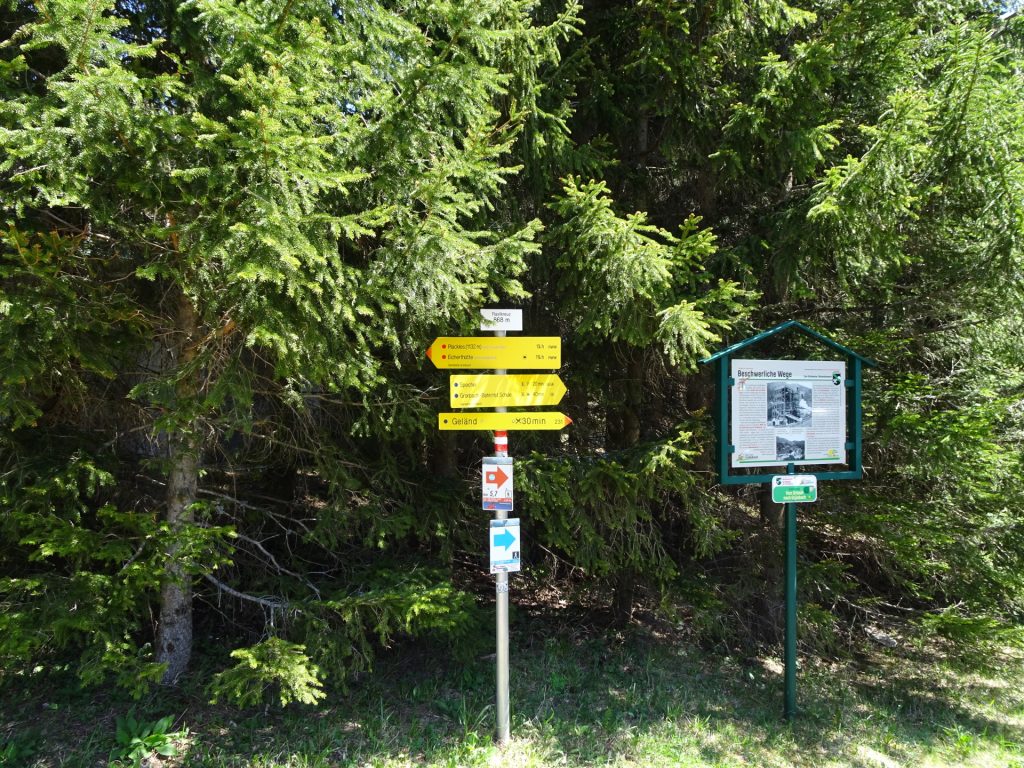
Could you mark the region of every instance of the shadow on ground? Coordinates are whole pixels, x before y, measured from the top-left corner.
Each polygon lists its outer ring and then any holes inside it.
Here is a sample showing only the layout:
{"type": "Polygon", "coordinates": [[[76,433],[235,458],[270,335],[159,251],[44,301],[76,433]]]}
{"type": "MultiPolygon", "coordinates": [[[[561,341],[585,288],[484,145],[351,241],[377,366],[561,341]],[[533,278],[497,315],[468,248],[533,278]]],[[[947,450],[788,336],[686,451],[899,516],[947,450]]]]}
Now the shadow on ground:
{"type": "MultiPolygon", "coordinates": [[[[866,663],[805,664],[799,678],[800,717],[791,726],[781,719],[782,677],[774,661],[710,655],[637,628],[624,633],[521,617],[512,634],[513,745],[501,755],[493,746],[493,656],[457,661],[443,647],[403,649],[380,660],[375,671],[317,709],[239,711],[208,706],[200,692],[157,695],[137,706],[141,715],[154,718],[173,712],[190,730],[181,756],[154,765],[214,768],[424,765],[595,766],[604,764],[650,766],[877,766],[914,765],[927,758],[935,764],[967,765],[975,758],[997,755],[1003,765],[1024,765],[1024,700],[1010,678],[963,673],[909,656],[879,656],[866,663]]],[[[0,736],[12,743],[18,729],[47,733],[31,766],[103,766],[113,738],[114,715],[127,711],[130,703],[99,697],[82,703],[66,714],[36,708],[37,717],[25,718],[3,704],[0,736]],[[62,717],[63,724],[48,731],[46,721],[62,717]]],[[[42,704],[36,695],[28,708],[42,704]]]]}

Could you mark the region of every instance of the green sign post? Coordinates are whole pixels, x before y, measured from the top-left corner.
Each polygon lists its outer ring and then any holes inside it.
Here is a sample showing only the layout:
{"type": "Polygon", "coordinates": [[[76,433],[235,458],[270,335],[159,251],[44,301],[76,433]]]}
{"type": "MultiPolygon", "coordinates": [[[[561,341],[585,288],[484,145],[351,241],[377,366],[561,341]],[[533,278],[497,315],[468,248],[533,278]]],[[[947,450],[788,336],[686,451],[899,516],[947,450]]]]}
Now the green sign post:
{"type": "Polygon", "coordinates": [[[730,346],[703,360],[702,364],[716,363],[717,418],[718,426],[717,464],[720,484],[729,485],[758,483],[770,485],[774,503],[785,503],[785,674],[784,715],[790,721],[796,714],[797,558],[796,504],[816,501],[818,480],[851,480],[863,477],[862,452],[862,369],[877,364],[797,321],[791,320],[730,346]],[[751,360],[734,358],[737,353],[791,329],[802,333],[841,355],[842,359],[830,361],[751,360]],[[797,465],[836,467],[797,475],[797,465]],[[787,475],[764,474],[758,468],[785,466],[787,475]]]}

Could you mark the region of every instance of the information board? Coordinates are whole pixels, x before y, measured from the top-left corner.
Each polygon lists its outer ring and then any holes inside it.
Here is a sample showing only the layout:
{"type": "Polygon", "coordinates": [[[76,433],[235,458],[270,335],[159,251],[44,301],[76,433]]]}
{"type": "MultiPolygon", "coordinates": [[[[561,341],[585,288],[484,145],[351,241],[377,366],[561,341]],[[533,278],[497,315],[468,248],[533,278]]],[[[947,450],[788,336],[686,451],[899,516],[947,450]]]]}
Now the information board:
{"type": "Polygon", "coordinates": [[[731,422],[730,441],[733,447],[731,467],[825,464],[844,464],[846,459],[846,363],[838,361],[742,360],[732,359],[731,364],[731,422]]]}

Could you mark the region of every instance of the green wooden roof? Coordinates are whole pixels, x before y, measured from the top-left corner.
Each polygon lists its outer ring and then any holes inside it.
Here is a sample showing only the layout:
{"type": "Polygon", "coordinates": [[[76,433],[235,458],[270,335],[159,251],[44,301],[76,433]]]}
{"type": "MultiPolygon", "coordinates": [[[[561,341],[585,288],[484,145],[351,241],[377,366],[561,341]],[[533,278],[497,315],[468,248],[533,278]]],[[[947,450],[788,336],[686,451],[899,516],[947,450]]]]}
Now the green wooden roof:
{"type": "Polygon", "coordinates": [[[698,362],[706,364],[726,356],[730,356],[737,352],[779,333],[794,329],[832,348],[846,356],[860,360],[865,365],[871,367],[877,367],[877,363],[861,355],[841,344],[795,320],[789,320],[763,332],[728,347],[698,362]]]}

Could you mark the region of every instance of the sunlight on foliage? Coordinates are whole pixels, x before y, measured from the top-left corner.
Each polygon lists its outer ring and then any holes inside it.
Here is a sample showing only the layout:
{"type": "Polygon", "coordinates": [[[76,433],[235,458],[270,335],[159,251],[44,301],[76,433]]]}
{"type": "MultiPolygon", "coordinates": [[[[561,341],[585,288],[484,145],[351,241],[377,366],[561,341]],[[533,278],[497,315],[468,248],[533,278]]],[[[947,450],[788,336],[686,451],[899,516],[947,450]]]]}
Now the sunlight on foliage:
{"type": "Polygon", "coordinates": [[[231,652],[231,658],[239,660],[235,666],[217,674],[210,686],[213,704],[222,699],[232,702],[239,706],[250,706],[274,697],[283,707],[293,702],[305,704],[315,704],[325,697],[319,668],[311,662],[303,645],[292,643],[275,637],[271,637],[249,648],[240,648],[231,652]]]}

